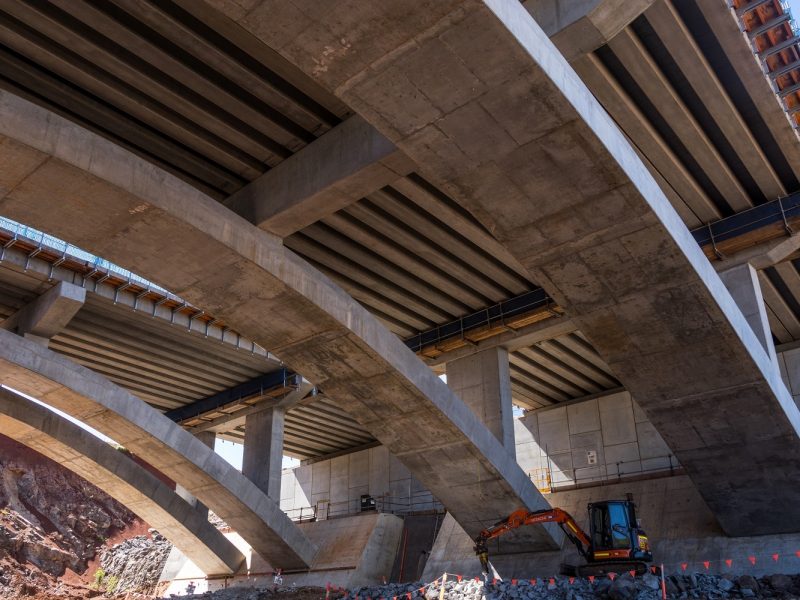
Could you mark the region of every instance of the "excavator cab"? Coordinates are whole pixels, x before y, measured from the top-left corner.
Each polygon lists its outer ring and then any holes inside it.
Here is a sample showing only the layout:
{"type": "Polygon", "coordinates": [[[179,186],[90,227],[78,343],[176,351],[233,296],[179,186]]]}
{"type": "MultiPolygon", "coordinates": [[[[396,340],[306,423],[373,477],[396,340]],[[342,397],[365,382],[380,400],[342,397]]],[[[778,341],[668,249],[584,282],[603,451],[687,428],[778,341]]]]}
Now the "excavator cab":
{"type": "Polygon", "coordinates": [[[635,512],[635,505],[631,499],[625,500],[605,501],[588,504],[591,544],[588,558],[590,562],[625,561],[634,561],[651,562],[652,558],[646,533],[640,528],[635,512]]]}

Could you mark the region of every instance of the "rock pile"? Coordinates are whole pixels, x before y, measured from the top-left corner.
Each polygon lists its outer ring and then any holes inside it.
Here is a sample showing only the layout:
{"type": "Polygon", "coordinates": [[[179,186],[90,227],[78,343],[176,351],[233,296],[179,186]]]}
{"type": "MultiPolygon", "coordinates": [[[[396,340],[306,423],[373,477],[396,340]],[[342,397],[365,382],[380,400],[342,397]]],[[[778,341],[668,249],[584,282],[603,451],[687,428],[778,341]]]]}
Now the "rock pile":
{"type": "Polygon", "coordinates": [[[172,546],[173,545],[155,530],[149,529],[150,537],[142,535],[130,538],[105,550],[101,556],[101,563],[102,575],[98,583],[107,593],[118,593],[134,591],[141,593],[152,593],[156,586],[172,546]]]}
{"type": "MultiPolygon", "coordinates": [[[[613,600],[657,600],[661,598],[660,578],[648,573],[634,578],[627,573],[614,579],[599,578],[592,582],[584,579],[561,577],[536,580],[535,586],[530,580],[510,581],[499,581],[494,584],[467,578],[459,582],[454,578],[446,581],[444,598],[448,600],[589,600],[609,598],[613,600]]],[[[751,576],[691,574],[666,576],[665,581],[668,597],[681,600],[698,599],[750,598],[787,598],[800,596],[800,576],[773,575],[757,579],[751,576]]],[[[362,587],[349,593],[350,598],[356,596],[365,599],[406,600],[411,593],[412,600],[438,600],[441,588],[437,585],[427,586],[422,583],[362,587]]]]}

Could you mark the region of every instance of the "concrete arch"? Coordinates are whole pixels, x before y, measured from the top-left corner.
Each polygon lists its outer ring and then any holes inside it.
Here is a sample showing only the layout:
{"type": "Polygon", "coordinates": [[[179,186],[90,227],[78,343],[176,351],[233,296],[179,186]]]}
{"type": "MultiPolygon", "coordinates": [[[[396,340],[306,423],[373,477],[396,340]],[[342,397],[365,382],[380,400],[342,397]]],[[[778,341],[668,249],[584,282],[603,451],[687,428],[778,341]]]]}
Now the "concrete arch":
{"type": "Polygon", "coordinates": [[[0,331],[0,383],[34,397],[88,424],[124,446],[183,487],[235,529],[271,565],[289,568],[308,567],[317,549],[278,506],[250,481],[203,443],[141,400],[97,374],[33,342],[6,331],[0,331]]]}
{"type": "MultiPolygon", "coordinates": [[[[800,508],[797,490],[783,482],[800,476],[800,412],[745,317],[678,215],[628,141],[524,7],[514,0],[441,1],[423,8],[413,1],[386,4],[356,3],[365,10],[347,10],[336,31],[368,31],[370,35],[340,42],[320,14],[302,13],[295,40],[269,38],[273,32],[252,28],[248,13],[263,10],[263,1],[239,13],[220,0],[205,0],[280,53],[365,118],[420,167],[420,174],[443,190],[483,223],[573,320],[640,405],[691,478],[728,535],[750,535],[798,531],[800,508]],[[430,64],[453,65],[446,78],[430,77],[430,64]],[[774,510],[766,517],[760,509],[767,495],[774,510]],[[345,45],[346,51],[322,54],[320,49],[345,45]]],[[[632,10],[646,4],[631,1],[632,10]]]]}
{"type": "Polygon", "coordinates": [[[172,489],[130,458],[54,412],[6,389],[0,388],[0,430],[5,435],[33,449],[92,483],[125,506],[167,538],[207,575],[228,575],[238,571],[245,559],[241,552],[209,522],[204,511],[199,511],[177,495],[172,489]]]}
{"type": "MultiPolygon", "coordinates": [[[[276,355],[291,368],[321,387],[380,441],[446,506],[471,536],[523,505],[534,511],[549,506],[516,461],[458,397],[392,333],[332,281],[283,246],[280,239],[261,230],[182,181],[107,140],[15,95],[0,91],[0,164],[14,164],[14,169],[0,171],[0,213],[51,232],[165,286],[188,301],[217,316],[276,355]],[[40,199],[58,197],[58,206],[40,199]]],[[[563,534],[550,525],[524,533],[533,548],[557,548],[563,534]]],[[[91,420],[91,409],[78,416],[91,420]]],[[[194,494],[217,512],[198,492],[194,494]]]]}

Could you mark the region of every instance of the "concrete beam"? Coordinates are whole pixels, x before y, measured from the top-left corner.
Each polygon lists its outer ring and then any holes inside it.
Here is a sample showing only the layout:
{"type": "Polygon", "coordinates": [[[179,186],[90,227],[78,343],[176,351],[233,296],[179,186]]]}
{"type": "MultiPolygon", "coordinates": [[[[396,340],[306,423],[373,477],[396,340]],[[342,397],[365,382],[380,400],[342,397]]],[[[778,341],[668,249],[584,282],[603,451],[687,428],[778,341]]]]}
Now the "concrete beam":
{"type": "Polygon", "coordinates": [[[488,349],[501,347],[510,352],[533,345],[539,342],[569,334],[577,330],[577,325],[565,316],[556,316],[515,330],[509,330],[480,341],[466,345],[460,348],[442,353],[434,357],[423,357],[424,362],[432,367],[443,365],[449,362],[463,358],[488,349]]]}
{"type": "Polygon", "coordinates": [[[717,260],[712,263],[718,273],[725,271],[742,264],[748,263],[758,271],[778,264],[789,259],[800,250],[800,235],[794,235],[773,239],[737,252],[731,255],[725,253],[722,259],[717,260]]]}
{"type": "Polygon", "coordinates": [[[36,398],[86,423],[125,447],[184,488],[231,526],[271,565],[287,568],[302,568],[310,564],[317,549],[281,510],[278,505],[206,445],[136,397],[97,374],[39,345],[8,332],[0,330],[0,383],[36,398]]]}
{"type": "Polygon", "coordinates": [[[605,44],[652,5],[656,0],[527,0],[522,3],[526,9],[567,60],[571,61],[592,51],[605,44]]]}
{"type": "Polygon", "coordinates": [[[285,388],[300,378],[283,367],[275,371],[260,375],[250,380],[217,393],[166,412],[165,416],[176,422],[182,422],[191,420],[205,413],[216,412],[226,406],[239,403],[245,399],[258,397],[275,388],[285,388]]]}
{"type": "Polygon", "coordinates": [[[281,407],[285,410],[291,409],[305,399],[315,387],[308,382],[302,382],[298,388],[288,393],[283,399],[265,399],[245,408],[240,409],[233,412],[187,428],[188,431],[196,435],[204,431],[222,432],[234,429],[244,424],[247,416],[276,407],[281,407]]]}
{"type": "MultiPolygon", "coordinates": [[[[535,510],[549,506],[524,472],[460,399],[389,330],[333,282],[286,248],[280,239],[257,228],[196,189],[103,138],[14,95],[0,91],[0,161],[15,168],[0,170],[0,213],[48,231],[164,285],[189,302],[209,312],[280,357],[288,367],[316,383],[384,445],[450,510],[471,536],[522,506],[535,510]],[[40,200],[58,193],[63,212],[40,200]]],[[[556,528],[534,528],[528,533],[533,548],[552,549],[560,543],[561,535],[556,528]]],[[[199,499],[217,513],[215,506],[193,491],[199,499]]],[[[274,506],[271,500],[258,505],[274,506]]]]}
{"type": "Polygon", "coordinates": [[[359,116],[353,116],[240,190],[222,203],[229,208],[260,228],[283,238],[355,202],[412,171],[415,166],[387,139],[359,116]]]}
{"type": "MultiPolygon", "coordinates": [[[[323,17],[304,12],[297,28],[303,35],[277,45],[264,31],[253,32],[380,129],[420,166],[421,175],[442,188],[491,230],[573,320],[640,405],[690,475],[728,535],[753,535],[795,530],[800,522],[800,505],[796,491],[785,485],[786,477],[800,477],[800,412],[738,307],[669,202],[626,139],[525,9],[515,0],[443,1],[422,8],[407,0],[407,19],[390,18],[388,5],[360,4],[365,10],[343,11],[337,24],[341,32],[369,31],[345,52],[320,55],[319,48],[342,45],[323,17]],[[760,509],[766,494],[770,497],[775,516],[765,516],[760,509]]],[[[223,12],[231,9],[224,1],[206,0],[223,12]]],[[[242,15],[230,15],[247,29],[242,15]]]]}
{"type": "Polygon", "coordinates": [[[0,388],[0,432],[29,447],[90,482],[108,494],[166,537],[207,575],[223,575],[236,573],[244,561],[244,556],[219,530],[208,522],[207,515],[181,500],[172,489],[129,457],[52,411],[9,390],[0,388]]]}
{"type": "Polygon", "coordinates": [[[82,287],[61,280],[50,289],[30,303],[0,323],[0,328],[15,332],[19,335],[37,340],[46,345],[51,338],[63,330],[84,304],[86,296],[86,290],[82,287]]]}

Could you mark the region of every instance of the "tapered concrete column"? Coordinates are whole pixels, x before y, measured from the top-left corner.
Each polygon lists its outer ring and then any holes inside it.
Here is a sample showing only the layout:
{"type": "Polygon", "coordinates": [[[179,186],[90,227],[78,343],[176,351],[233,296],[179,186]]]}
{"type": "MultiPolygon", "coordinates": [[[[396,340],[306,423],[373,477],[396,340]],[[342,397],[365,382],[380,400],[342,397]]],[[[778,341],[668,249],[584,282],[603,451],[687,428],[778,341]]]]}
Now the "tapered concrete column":
{"type": "Polygon", "coordinates": [[[471,409],[512,455],[515,451],[513,424],[512,401],[508,354],[506,348],[493,348],[447,363],[446,368],[448,385],[471,409]]]}
{"type": "Polygon", "coordinates": [[[772,361],[776,363],[776,355],[761,289],[755,269],[748,263],[744,263],[718,273],[720,277],[742,312],[746,320],[772,361]]]}
{"type": "MultiPolygon", "coordinates": [[[[203,512],[207,518],[208,515],[208,508],[197,500],[198,499],[182,486],[180,484],[176,484],[176,493],[192,506],[196,508],[198,512],[203,512]]],[[[216,434],[212,431],[203,431],[195,434],[195,437],[205,444],[205,445],[214,450],[215,446],[216,434]]]]}
{"type": "Polygon", "coordinates": [[[800,347],[796,347],[777,353],[777,358],[782,378],[791,395],[798,407],[800,407],[800,347]]]}
{"type": "Polygon", "coordinates": [[[284,435],[285,409],[281,407],[274,407],[247,416],[245,423],[245,436],[242,473],[248,478],[268,496],[276,501],[280,501],[281,470],[284,435]]]}

